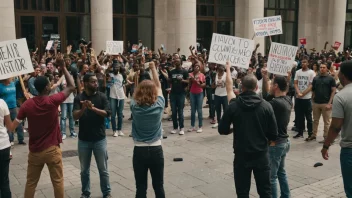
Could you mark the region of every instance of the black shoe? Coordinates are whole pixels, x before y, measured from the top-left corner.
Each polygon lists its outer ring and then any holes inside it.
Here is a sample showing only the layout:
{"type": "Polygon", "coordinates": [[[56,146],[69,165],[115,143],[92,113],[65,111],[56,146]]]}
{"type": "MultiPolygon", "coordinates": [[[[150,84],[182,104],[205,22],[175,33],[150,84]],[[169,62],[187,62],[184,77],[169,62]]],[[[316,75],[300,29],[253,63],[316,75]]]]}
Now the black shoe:
{"type": "Polygon", "coordinates": [[[132,118],[131,116],[128,120],[130,121],[134,119],[132,118]]]}
{"type": "Polygon", "coordinates": [[[28,145],[25,143],[27,142],[21,141],[17,144],[24,145],[28,145]]]}
{"type": "Polygon", "coordinates": [[[315,140],[316,140],[316,137],[312,135],[310,136],[309,137],[304,140],[308,142],[310,141],[315,140]]]}
{"type": "Polygon", "coordinates": [[[297,129],[294,125],[294,128],[293,126],[291,130],[293,131],[297,131],[297,129]]]}
{"type": "Polygon", "coordinates": [[[113,197],[109,194],[103,197],[104,198],[111,198],[113,197]]]}
{"type": "Polygon", "coordinates": [[[132,134],[130,134],[129,137],[132,137],[132,134]]]}
{"type": "Polygon", "coordinates": [[[167,136],[163,135],[163,139],[167,139],[167,136]]]}
{"type": "Polygon", "coordinates": [[[296,135],[292,137],[296,139],[299,138],[303,138],[303,135],[299,134],[296,135]]]}

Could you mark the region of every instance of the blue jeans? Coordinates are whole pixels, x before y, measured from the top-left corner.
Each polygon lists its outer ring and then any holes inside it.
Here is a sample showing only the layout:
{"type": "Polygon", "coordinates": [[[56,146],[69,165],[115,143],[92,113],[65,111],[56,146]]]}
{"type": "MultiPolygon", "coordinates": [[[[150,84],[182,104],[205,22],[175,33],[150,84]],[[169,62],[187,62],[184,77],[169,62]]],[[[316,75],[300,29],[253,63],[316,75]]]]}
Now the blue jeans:
{"type": "Polygon", "coordinates": [[[203,98],[204,100],[203,93],[204,92],[197,94],[190,93],[191,109],[191,127],[195,127],[195,115],[197,111],[198,113],[199,128],[203,127],[202,126],[202,122],[203,118],[202,112],[203,98]]]}
{"type": "Polygon", "coordinates": [[[61,114],[60,123],[61,133],[66,135],[66,120],[68,117],[69,121],[69,127],[71,135],[75,133],[74,130],[74,125],[75,123],[73,117],[73,103],[62,103],[60,106],[61,110],[61,114]]]}
{"type": "MultiPolygon", "coordinates": [[[[21,125],[20,123],[16,129],[17,134],[18,142],[23,142],[24,140],[24,135],[22,123],[21,125]]],[[[11,108],[13,109],[9,109],[10,113],[10,117],[12,121],[16,119],[17,115],[17,108],[11,108]]],[[[13,142],[14,140],[14,134],[12,132],[8,132],[9,136],[10,142],[13,142]]]]}
{"type": "Polygon", "coordinates": [[[270,162],[271,172],[271,178],[272,198],[282,197],[280,198],[289,198],[290,196],[290,189],[288,184],[287,177],[285,169],[285,162],[286,154],[289,152],[290,148],[290,143],[288,140],[287,142],[275,145],[276,146],[270,146],[269,149],[270,162]],[[277,182],[277,178],[279,181],[280,188],[281,194],[281,196],[278,196],[277,182]]]}
{"type": "Polygon", "coordinates": [[[113,131],[121,130],[122,129],[123,115],[124,103],[124,99],[120,100],[112,98],[110,98],[111,110],[112,111],[111,118],[112,127],[113,131]],[[116,126],[116,113],[117,115],[117,129],[116,126]]]}
{"type": "Polygon", "coordinates": [[[341,168],[344,186],[344,189],[347,197],[350,198],[352,197],[352,179],[351,174],[352,176],[352,148],[343,148],[341,149],[340,158],[341,168]]]}
{"type": "Polygon", "coordinates": [[[226,109],[228,105],[228,101],[227,96],[219,96],[215,95],[214,98],[215,107],[217,119],[218,124],[219,123],[221,119],[221,111],[222,113],[221,106],[223,110],[223,113],[226,109]]]}
{"type": "Polygon", "coordinates": [[[171,108],[172,114],[173,127],[174,129],[178,129],[179,126],[181,130],[183,127],[184,129],[184,114],[183,114],[185,99],[185,94],[183,93],[178,94],[172,93],[170,95],[171,108]]]}
{"type": "Polygon", "coordinates": [[[111,190],[109,181],[108,164],[107,141],[105,137],[103,140],[93,142],[89,142],[80,140],[78,142],[78,152],[81,168],[81,176],[82,190],[82,194],[87,195],[85,196],[90,196],[90,166],[92,154],[93,151],[99,173],[100,179],[100,185],[103,196],[110,194],[111,190]]]}

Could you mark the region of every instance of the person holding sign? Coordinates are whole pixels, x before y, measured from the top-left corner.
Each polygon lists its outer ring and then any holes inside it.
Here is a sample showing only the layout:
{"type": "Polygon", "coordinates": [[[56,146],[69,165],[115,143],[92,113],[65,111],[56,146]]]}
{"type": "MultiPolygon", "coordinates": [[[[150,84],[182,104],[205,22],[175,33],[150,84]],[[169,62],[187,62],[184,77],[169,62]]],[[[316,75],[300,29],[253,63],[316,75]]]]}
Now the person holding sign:
{"type": "Polygon", "coordinates": [[[217,69],[217,73],[215,79],[215,83],[214,81],[213,87],[215,87],[215,93],[214,100],[216,113],[217,121],[212,127],[213,128],[217,128],[221,118],[221,114],[222,110],[220,109],[223,109],[223,113],[224,112],[228,105],[228,102],[226,89],[225,85],[226,81],[226,76],[225,67],[222,65],[218,65],[217,69]]]}
{"type": "Polygon", "coordinates": [[[62,54],[58,54],[56,60],[56,64],[62,68],[67,84],[66,88],[62,92],[49,96],[51,89],[50,81],[44,76],[38,76],[35,80],[34,84],[35,88],[38,92],[38,96],[27,100],[21,107],[10,131],[19,126],[26,117],[28,121],[29,143],[29,147],[27,175],[27,180],[25,190],[25,197],[34,197],[36,187],[40,177],[43,168],[46,163],[49,170],[54,190],[55,197],[64,197],[64,188],[63,173],[62,156],[60,146],[62,140],[58,118],[58,108],[61,103],[65,101],[68,96],[75,90],[74,82],[65,65],[62,54]]]}

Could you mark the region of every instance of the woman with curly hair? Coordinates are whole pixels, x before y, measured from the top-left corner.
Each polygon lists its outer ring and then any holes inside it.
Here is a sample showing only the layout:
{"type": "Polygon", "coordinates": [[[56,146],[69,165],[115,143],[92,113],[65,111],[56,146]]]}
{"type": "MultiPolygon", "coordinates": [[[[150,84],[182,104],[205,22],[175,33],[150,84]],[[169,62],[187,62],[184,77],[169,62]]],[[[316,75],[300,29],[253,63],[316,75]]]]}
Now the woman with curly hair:
{"type": "Polygon", "coordinates": [[[165,194],[163,185],[164,177],[164,158],[161,144],[162,132],[162,116],[165,104],[165,100],[163,96],[161,86],[154,62],[150,62],[149,67],[153,76],[153,80],[144,80],[139,84],[135,90],[133,98],[130,106],[133,117],[132,126],[132,135],[135,145],[133,155],[133,165],[136,183],[136,198],[146,197],[147,189],[148,170],[150,171],[152,178],[152,183],[156,198],[164,198],[165,194]]]}

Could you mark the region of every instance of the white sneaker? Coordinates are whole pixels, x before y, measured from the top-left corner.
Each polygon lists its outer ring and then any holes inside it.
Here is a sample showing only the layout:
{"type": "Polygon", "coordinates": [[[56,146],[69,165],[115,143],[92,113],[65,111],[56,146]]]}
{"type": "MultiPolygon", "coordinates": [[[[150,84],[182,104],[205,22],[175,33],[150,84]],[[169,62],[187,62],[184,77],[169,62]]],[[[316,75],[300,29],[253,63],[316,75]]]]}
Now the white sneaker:
{"type": "Polygon", "coordinates": [[[192,128],[188,129],[188,132],[196,131],[195,127],[190,127],[192,128]]]}
{"type": "Polygon", "coordinates": [[[65,140],[66,138],[66,134],[63,134],[62,136],[62,140],[65,140]]]}
{"type": "Polygon", "coordinates": [[[217,128],[218,127],[218,123],[217,123],[213,125],[212,128],[217,128]]]}
{"type": "Polygon", "coordinates": [[[176,134],[177,133],[177,129],[173,129],[170,133],[172,134],[176,134]]]}
{"type": "Polygon", "coordinates": [[[197,133],[202,133],[202,128],[199,128],[197,131],[197,133]]]}
{"type": "Polygon", "coordinates": [[[14,146],[14,142],[11,142],[11,146],[14,146]]]}
{"type": "Polygon", "coordinates": [[[179,135],[184,135],[184,129],[182,127],[179,132],[179,135]]]}
{"type": "Polygon", "coordinates": [[[123,132],[122,131],[118,131],[118,136],[125,136],[123,132]]]}
{"type": "Polygon", "coordinates": [[[118,135],[116,131],[113,132],[113,137],[117,137],[118,135]]]}

